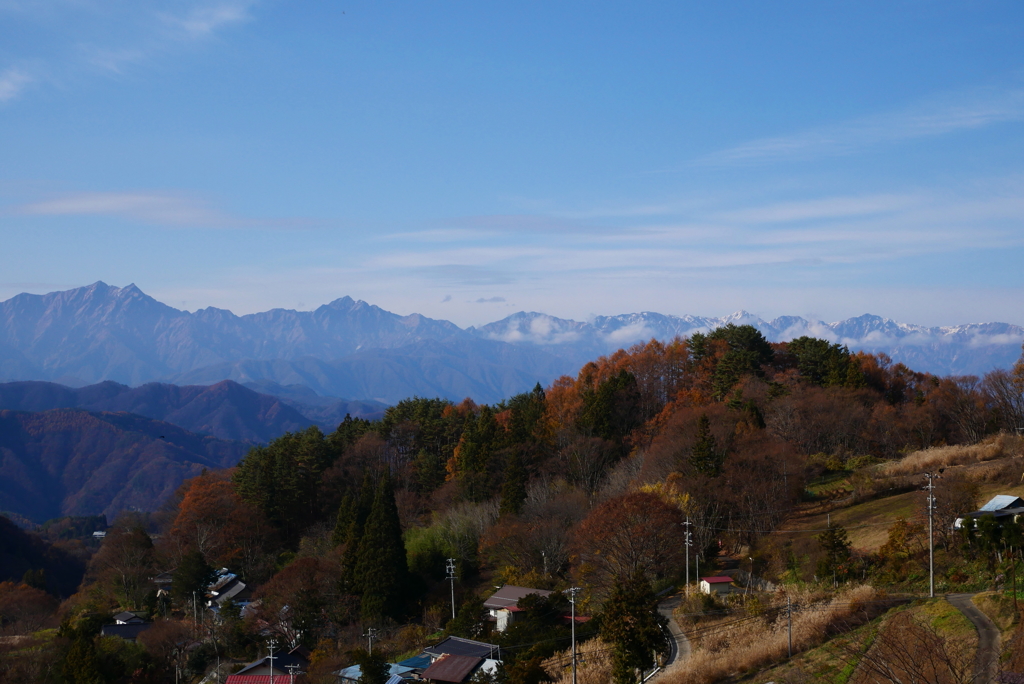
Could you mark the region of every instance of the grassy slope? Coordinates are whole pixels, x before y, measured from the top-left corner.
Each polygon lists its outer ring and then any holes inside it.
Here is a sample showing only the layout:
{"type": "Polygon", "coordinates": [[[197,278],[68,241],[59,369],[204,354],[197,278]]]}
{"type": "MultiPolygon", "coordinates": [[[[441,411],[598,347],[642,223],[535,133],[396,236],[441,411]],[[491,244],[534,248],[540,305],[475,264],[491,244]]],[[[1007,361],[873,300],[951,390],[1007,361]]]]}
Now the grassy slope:
{"type": "MultiPolygon", "coordinates": [[[[770,682],[780,682],[823,681],[832,684],[845,684],[853,678],[855,665],[851,663],[849,654],[841,645],[865,651],[877,636],[879,629],[894,612],[908,609],[904,606],[893,609],[884,615],[848,633],[834,638],[821,646],[795,656],[790,660],[739,680],[745,684],[766,684],[770,682]]],[[[964,636],[977,638],[974,627],[966,617],[944,599],[935,599],[909,609],[927,616],[932,625],[944,636],[964,636]]]]}
{"type": "MultiPolygon", "coordinates": [[[[922,493],[918,492],[908,492],[834,510],[830,513],[832,523],[846,527],[855,550],[870,552],[876,551],[886,540],[889,526],[899,517],[913,518],[926,522],[922,493]]],[[[818,530],[826,527],[829,514],[817,513],[796,517],[785,525],[786,531],[776,533],[777,537],[784,540],[809,539],[819,534],[818,530]],[[795,532],[791,530],[809,530],[806,532],[795,532]]],[[[1024,485],[1014,486],[983,484],[980,489],[982,503],[999,494],[1007,494],[1024,497],[1024,485]]]]}

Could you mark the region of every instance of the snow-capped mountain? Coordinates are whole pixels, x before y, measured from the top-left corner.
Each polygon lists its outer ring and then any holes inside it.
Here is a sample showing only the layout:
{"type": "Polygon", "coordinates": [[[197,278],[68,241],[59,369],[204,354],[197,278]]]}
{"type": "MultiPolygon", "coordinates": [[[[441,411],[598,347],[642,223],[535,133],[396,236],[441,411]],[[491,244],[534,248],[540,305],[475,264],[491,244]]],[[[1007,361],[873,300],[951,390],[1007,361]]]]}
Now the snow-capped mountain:
{"type": "Polygon", "coordinates": [[[0,381],[44,380],[83,385],[110,380],[134,386],[153,381],[207,385],[226,379],[253,385],[308,387],[320,395],[393,402],[414,394],[493,402],[564,374],[574,374],[584,362],[641,341],[688,336],[730,323],[755,325],[772,341],[785,341],[804,335],[827,339],[857,350],[883,352],[917,370],[943,374],[979,374],[1012,364],[1019,357],[1024,327],[996,322],[931,328],[868,315],[831,323],[790,316],[767,321],[743,310],[724,317],[674,316],[651,312],[596,317],[586,322],[563,319],[540,313],[521,312],[478,328],[461,329],[455,324],[418,315],[401,316],[346,296],[308,313],[281,309],[241,316],[213,307],[190,313],[162,304],[132,285],[120,289],[100,282],[86,287],[43,295],[22,294],[0,303],[0,381]]]}
{"type": "Polygon", "coordinates": [[[699,332],[707,332],[730,323],[756,326],[770,341],[784,342],[806,335],[845,345],[855,351],[882,352],[914,369],[939,374],[982,374],[994,368],[1010,366],[1020,356],[1024,327],[1003,323],[988,323],[941,327],[931,327],[902,323],[870,314],[830,323],[793,316],[785,316],[767,321],[744,310],[723,317],[673,316],[650,312],[597,317],[588,322],[561,319],[539,313],[519,313],[470,331],[487,339],[536,346],[557,355],[585,359],[653,338],[665,341],[699,332]]]}

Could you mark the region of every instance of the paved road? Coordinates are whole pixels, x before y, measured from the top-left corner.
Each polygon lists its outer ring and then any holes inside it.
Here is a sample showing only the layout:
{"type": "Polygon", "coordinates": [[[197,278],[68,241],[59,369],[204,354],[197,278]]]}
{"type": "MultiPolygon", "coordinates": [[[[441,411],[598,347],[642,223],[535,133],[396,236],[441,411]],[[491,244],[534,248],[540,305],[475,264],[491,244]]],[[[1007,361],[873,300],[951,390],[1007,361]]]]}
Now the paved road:
{"type": "Polygon", "coordinates": [[[669,656],[662,667],[662,672],[677,661],[690,656],[690,643],[685,634],[673,617],[673,611],[681,602],[681,594],[668,597],[659,603],[658,608],[659,613],[667,618],[669,631],[671,635],[669,656]]]}
{"type": "Polygon", "coordinates": [[[993,684],[996,680],[999,665],[1000,645],[1000,631],[985,614],[972,603],[971,598],[975,594],[967,593],[960,594],[950,594],[946,596],[947,600],[964,614],[976,627],[979,637],[979,644],[976,658],[975,671],[975,683],[980,684],[993,684]]]}

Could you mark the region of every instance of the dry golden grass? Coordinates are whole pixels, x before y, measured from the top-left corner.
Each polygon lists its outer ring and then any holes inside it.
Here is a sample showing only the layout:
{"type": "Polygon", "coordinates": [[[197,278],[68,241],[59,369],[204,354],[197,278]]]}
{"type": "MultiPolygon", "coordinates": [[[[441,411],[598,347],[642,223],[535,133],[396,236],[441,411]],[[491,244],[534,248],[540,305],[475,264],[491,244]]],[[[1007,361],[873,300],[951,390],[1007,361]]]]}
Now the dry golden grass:
{"type": "Polygon", "coordinates": [[[1014,608],[1012,598],[996,592],[984,592],[973,597],[972,601],[981,611],[985,613],[1000,630],[1006,639],[1015,629],[1020,619],[1018,612],[1014,608]]]}
{"type": "MultiPolygon", "coordinates": [[[[606,684],[612,681],[611,647],[598,637],[577,645],[577,684],[606,684]]],[[[555,678],[555,684],[571,684],[572,680],[571,665],[571,650],[567,650],[554,655],[543,663],[544,669],[555,678]]]]}
{"type": "Polygon", "coordinates": [[[877,466],[877,474],[884,477],[894,477],[920,474],[942,468],[975,464],[999,459],[1020,454],[1022,450],[1022,438],[1000,433],[975,445],[959,445],[935,447],[914,452],[899,460],[877,466]]]}
{"type": "MultiPolygon", "coordinates": [[[[765,667],[788,657],[787,619],[784,613],[775,620],[756,619],[742,622],[703,636],[690,657],[671,666],[659,679],[659,684],[708,684],[730,676],[765,667]]],[[[801,609],[793,614],[793,647],[795,652],[811,648],[824,642],[830,634],[863,621],[863,607],[878,597],[871,586],[858,586],[832,598],[801,605],[801,609]]]]}

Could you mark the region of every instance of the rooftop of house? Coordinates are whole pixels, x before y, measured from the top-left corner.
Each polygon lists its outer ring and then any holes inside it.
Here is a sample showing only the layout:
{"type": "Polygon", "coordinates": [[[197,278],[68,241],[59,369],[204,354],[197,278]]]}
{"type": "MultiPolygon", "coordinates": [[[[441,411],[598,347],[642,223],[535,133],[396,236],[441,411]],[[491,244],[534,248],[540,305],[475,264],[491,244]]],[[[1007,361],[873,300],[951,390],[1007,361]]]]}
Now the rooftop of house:
{"type": "Polygon", "coordinates": [[[422,673],[422,677],[427,680],[444,682],[459,683],[465,681],[474,670],[483,663],[484,659],[479,657],[459,655],[446,655],[436,661],[422,673]]]}
{"type": "Polygon", "coordinates": [[[1019,508],[1024,507],[1024,501],[1019,497],[1011,495],[996,495],[989,501],[979,509],[980,511],[993,512],[1009,508],[1019,508]]]}
{"type": "Polygon", "coordinates": [[[483,604],[485,608],[497,610],[516,605],[520,599],[531,594],[536,594],[542,596],[548,596],[554,592],[551,591],[533,588],[515,586],[505,584],[488,598],[483,604]]]}
{"type": "Polygon", "coordinates": [[[225,573],[219,575],[213,583],[209,585],[208,590],[212,593],[216,594],[238,576],[232,573],[225,573]]]}
{"type": "Polygon", "coordinates": [[[480,658],[490,658],[499,652],[499,647],[495,645],[454,636],[450,636],[434,646],[425,648],[422,652],[435,657],[446,655],[453,655],[472,656],[480,658]]]}
{"type": "MultiPolygon", "coordinates": [[[[343,669],[334,673],[343,681],[347,681],[358,682],[362,676],[361,665],[354,665],[343,669]]],[[[389,675],[394,676],[398,676],[401,680],[401,675],[412,672],[415,668],[404,666],[398,663],[389,663],[389,675]]]]}
{"type": "Polygon", "coordinates": [[[398,662],[397,664],[415,670],[425,670],[431,663],[431,658],[429,654],[424,653],[398,662]]]}
{"type": "Polygon", "coordinates": [[[714,576],[710,577],[701,577],[701,581],[707,582],[708,584],[723,583],[728,583],[733,581],[733,578],[726,576],[714,576]]]}
{"type": "Polygon", "coordinates": [[[114,615],[114,620],[116,624],[132,624],[145,622],[144,619],[134,612],[125,611],[114,615]]]}
{"type": "MultiPolygon", "coordinates": [[[[288,652],[279,652],[273,656],[273,669],[275,673],[288,674],[288,666],[295,666],[304,670],[309,664],[308,658],[303,655],[306,651],[300,647],[296,647],[288,652]]],[[[265,674],[262,670],[267,670],[268,677],[271,667],[269,655],[247,665],[235,674],[241,675],[250,673],[254,676],[265,674]]]]}

